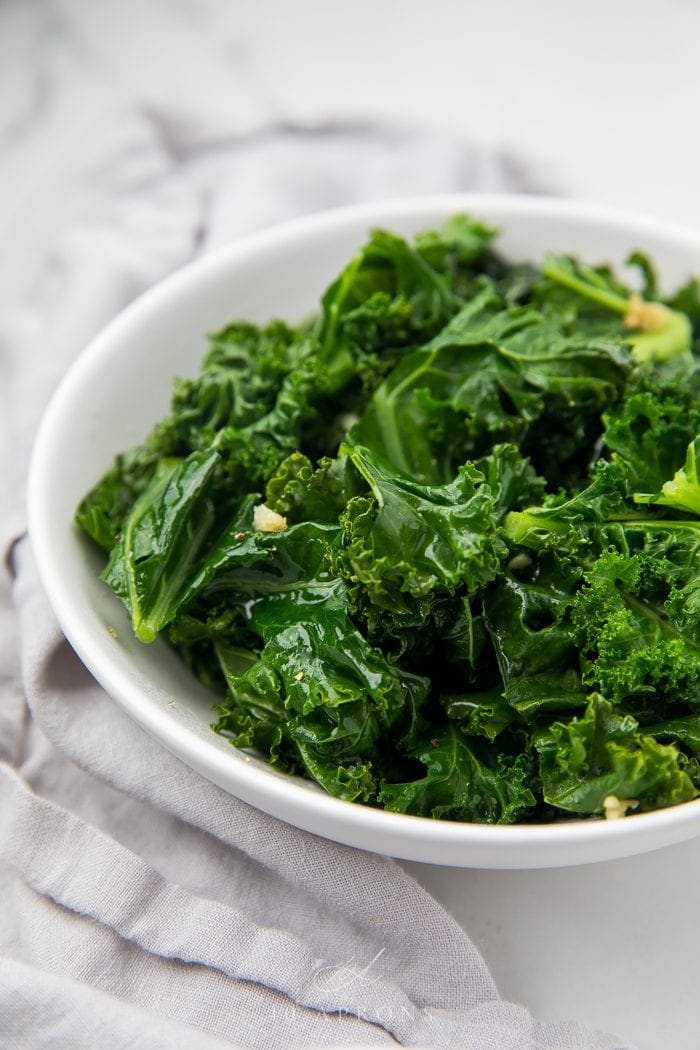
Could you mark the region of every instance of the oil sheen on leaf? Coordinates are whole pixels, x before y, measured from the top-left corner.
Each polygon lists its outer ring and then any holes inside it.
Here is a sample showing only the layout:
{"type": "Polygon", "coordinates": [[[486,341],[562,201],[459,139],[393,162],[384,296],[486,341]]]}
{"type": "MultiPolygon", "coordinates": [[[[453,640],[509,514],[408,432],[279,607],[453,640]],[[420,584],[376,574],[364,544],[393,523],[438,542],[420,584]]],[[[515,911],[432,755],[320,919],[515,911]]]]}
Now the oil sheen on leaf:
{"type": "Polygon", "coordinates": [[[607,267],[549,254],[543,261],[511,263],[498,254],[495,231],[477,219],[459,215],[411,240],[376,229],[321,296],[318,314],[299,323],[234,321],[213,335],[199,376],[176,379],[171,409],[139,447],[124,452],[76,510],[77,523],[109,558],[102,577],[125,604],[139,640],[165,638],[218,697],[214,728],[242,748],[252,749],[281,770],[309,778],[337,798],[431,819],[507,823],[634,814],[692,799],[700,792],[700,293],[696,278],[665,297],[651,261],[638,249],[630,254],[631,284],[607,267]],[[274,534],[256,529],[263,503],[278,517],[274,534]]]}

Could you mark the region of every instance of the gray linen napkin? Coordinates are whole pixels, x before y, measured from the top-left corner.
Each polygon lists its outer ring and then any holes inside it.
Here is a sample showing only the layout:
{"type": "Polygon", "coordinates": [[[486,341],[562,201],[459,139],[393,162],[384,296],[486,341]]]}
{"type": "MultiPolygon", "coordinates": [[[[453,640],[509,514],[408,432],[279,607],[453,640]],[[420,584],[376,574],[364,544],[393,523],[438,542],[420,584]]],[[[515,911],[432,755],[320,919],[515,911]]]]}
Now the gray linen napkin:
{"type": "Polygon", "coordinates": [[[186,767],[129,720],[93,680],[64,641],[38,582],[24,529],[22,496],[30,442],[42,409],[62,372],[96,330],[135,294],[195,254],[262,225],[317,208],[380,196],[458,189],[529,189],[527,177],[508,158],[482,154],[442,136],[393,127],[342,126],[311,130],[278,128],[236,140],[203,135],[152,115],[119,117],[93,153],[18,223],[0,252],[1,541],[8,554],[8,583],[0,594],[0,994],[0,1043],[5,1047],[168,1047],[378,1045],[390,1043],[495,1050],[535,1050],[547,1047],[611,1050],[629,1045],[571,1022],[548,1024],[534,1020],[524,1007],[501,1000],[483,960],[457,923],[393,861],[331,843],[294,829],[231,797],[186,767]]]}

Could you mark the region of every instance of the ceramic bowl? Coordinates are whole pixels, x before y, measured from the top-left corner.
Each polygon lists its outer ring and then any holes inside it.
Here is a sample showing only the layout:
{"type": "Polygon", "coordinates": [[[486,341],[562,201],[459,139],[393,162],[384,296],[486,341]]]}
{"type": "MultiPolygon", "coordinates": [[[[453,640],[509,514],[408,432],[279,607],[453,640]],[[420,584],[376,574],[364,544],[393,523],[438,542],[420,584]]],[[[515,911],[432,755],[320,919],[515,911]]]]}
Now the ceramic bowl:
{"type": "Polygon", "coordinates": [[[666,286],[673,286],[700,269],[700,236],[588,205],[530,197],[486,196],[441,196],[376,203],[310,216],[252,236],[202,258],[167,278],[128,307],[85,349],[56,391],[38,433],[30,473],[29,496],[30,533],[41,578],[64,633],[85,664],[124,711],[189,766],[239,798],[287,822],[330,839],[401,858],[455,866],[495,868],[539,868],[605,860],[651,850],[700,833],[700,800],[618,821],[589,820],[550,825],[490,826],[441,821],[396,814],[333,799],[311,783],[274,771],[262,760],[243,754],[210,730],[212,698],[162,641],[146,647],[135,640],[122,605],[99,579],[100,557],[72,523],[79,499],[101,476],[117,452],[142,440],[155,421],[167,412],[173,376],[196,374],[205,348],[205,335],[235,317],[262,322],[274,316],[297,322],[316,308],[321,291],[363,242],[370,228],[381,225],[407,235],[438,226],[454,212],[467,211],[502,230],[497,248],[511,259],[538,259],[547,250],[579,254],[587,260],[622,265],[631,248],[641,247],[654,257],[666,286]]]}

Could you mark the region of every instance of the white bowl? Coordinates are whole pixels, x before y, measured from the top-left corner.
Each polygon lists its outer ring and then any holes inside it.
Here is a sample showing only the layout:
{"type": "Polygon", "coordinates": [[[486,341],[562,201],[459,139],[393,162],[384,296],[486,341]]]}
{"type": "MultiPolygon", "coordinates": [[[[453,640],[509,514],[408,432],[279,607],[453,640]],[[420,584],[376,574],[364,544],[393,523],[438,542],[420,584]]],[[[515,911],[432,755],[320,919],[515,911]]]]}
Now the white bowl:
{"type": "Polygon", "coordinates": [[[29,486],[30,532],[41,578],[66,637],[95,677],[132,718],[192,768],[243,800],[287,822],[330,839],[401,858],[463,867],[530,868],[570,865],[627,856],[684,840],[700,832],[700,800],[618,821],[587,820],[554,825],[484,826],[399,815],[334,799],[310,783],[272,770],[263,761],[244,755],[211,730],[211,698],[162,641],[146,647],[134,639],[124,607],[97,577],[101,558],[74,526],[73,516],[79,500],[109,466],[116,453],[140,441],[168,408],[173,376],[196,374],[205,348],[205,334],[238,317],[262,322],[274,316],[297,321],[316,308],[322,290],[365,239],[368,229],[380,224],[406,235],[437,226],[456,211],[468,211],[503,230],[497,246],[511,259],[538,259],[547,250],[578,253],[588,260],[622,264],[630,249],[640,247],[651,253],[668,288],[700,269],[700,238],[646,220],[572,202],[509,196],[441,196],[370,204],[308,217],[253,236],[196,261],[159,284],[126,309],[90,344],[59,386],[43,420],[34,449],[29,486]]]}

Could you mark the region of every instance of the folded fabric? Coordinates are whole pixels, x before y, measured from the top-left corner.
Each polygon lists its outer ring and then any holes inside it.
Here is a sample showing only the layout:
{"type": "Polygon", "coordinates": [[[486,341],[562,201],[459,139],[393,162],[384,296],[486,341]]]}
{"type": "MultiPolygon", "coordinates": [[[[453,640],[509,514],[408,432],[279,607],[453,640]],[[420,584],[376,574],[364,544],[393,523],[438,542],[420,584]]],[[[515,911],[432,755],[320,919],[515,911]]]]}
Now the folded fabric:
{"type": "Polygon", "coordinates": [[[314,130],[273,129],[235,140],[182,129],[162,117],[120,116],[94,153],[17,226],[0,257],[0,390],[2,394],[2,535],[10,573],[0,598],[0,886],[5,905],[0,916],[0,1043],[12,1047],[369,1046],[393,1043],[495,1050],[554,1048],[622,1049],[629,1044],[570,1022],[539,1023],[526,1008],[500,999],[485,963],[462,929],[395,862],[323,840],[292,828],[237,800],[189,769],[129,720],[96,684],[64,640],[43,594],[24,532],[22,493],[31,439],[43,406],[61,374],[94,332],[135,294],[196,254],[264,224],[317,208],[363,199],[428,191],[530,189],[526,175],[506,157],[485,155],[443,136],[393,127],[340,126],[314,130]]]}

